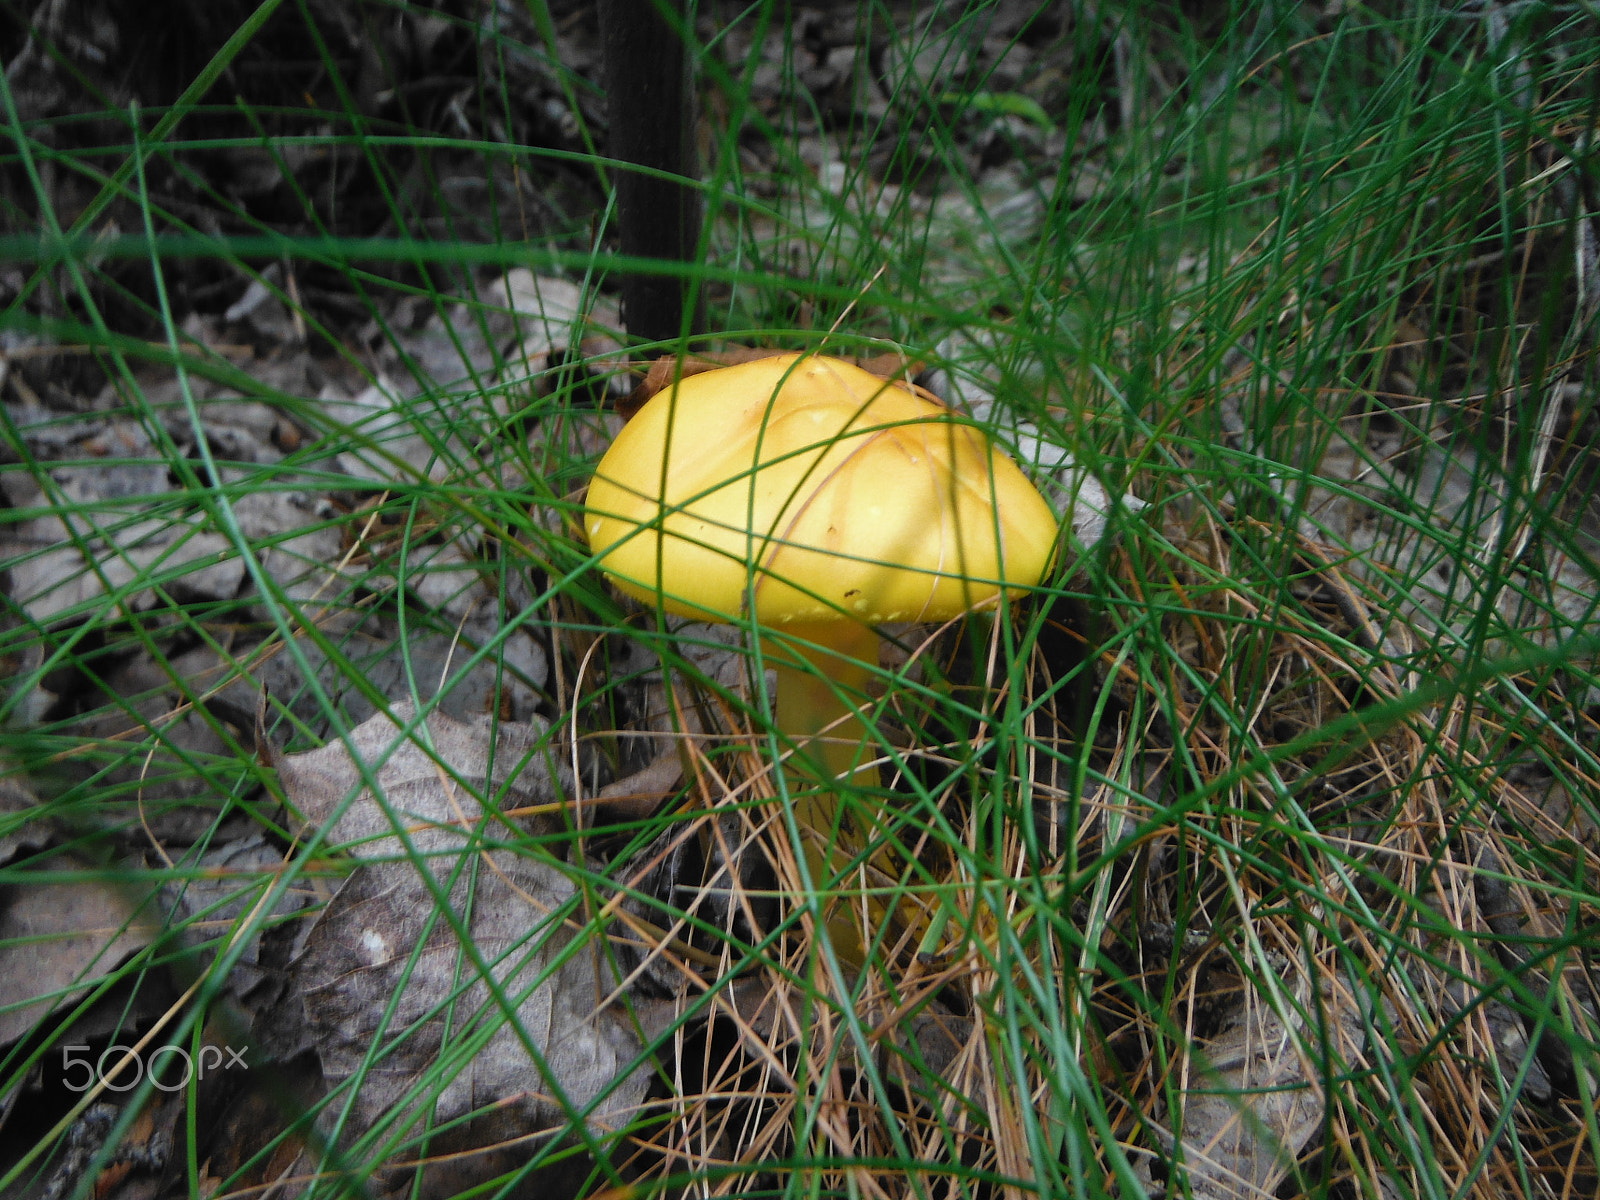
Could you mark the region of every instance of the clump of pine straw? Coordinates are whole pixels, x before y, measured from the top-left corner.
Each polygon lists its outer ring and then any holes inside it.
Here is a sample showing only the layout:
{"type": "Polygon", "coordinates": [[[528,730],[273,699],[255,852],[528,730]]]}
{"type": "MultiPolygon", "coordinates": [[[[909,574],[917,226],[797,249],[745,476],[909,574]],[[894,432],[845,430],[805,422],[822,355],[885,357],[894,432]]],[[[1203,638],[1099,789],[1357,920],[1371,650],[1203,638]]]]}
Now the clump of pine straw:
{"type": "MultiPolygon", "coordinates": [[[[722,722],[739,732],[699,759],[699,814],[680,836],[716,843],[723,862],[759,854],[763,868],[720,877],[750,927],[780,899],[778,925],[754,950],[729,947],[694,1002],[707,1019],[678,1029],[657,1122],[636,1136],[633,1166],[645,1179],[696,1178],[707,1196],[779,1187],[789,1172],[815,1170],[823,1190],[874,1196],[1023,1194],[1004,1180],[1040,1181],[1041,1163],[1077,1161],[1096,1190],[1125,1191],[1126,1171],[1159,1184],[1175,1154],[1175,1126],[1199,1127],[1199,1102],[1229,1065],[1215,1057],[1232,1030],[1283,1035],[1274,1084],[1282,1112],[1261,1110],[1272,1089],[1225,1097],[1231,1112],[1266,1123],[1290,1148],[1254,1147],[1259,1181],[1297,1172],[1299,1192],[1333,1184],[1421,1190],[1428,1174],[1463,1195],[1588,1194],[1595,1185],[1594,1119],[1586,1106],[1600,997],[1573,936],[1600,917],[1591,896],[1551,886],[1552,862],[1573,880],[1600,878],[1600,836],[1565,790],[1528,762],[1565,763],[1566,735],[1551,724],[1515,726],[1438,659],[1400,658],[1376,636],[1366,591],[1317,544],[1301,539],[1281,562],[1287,589],[1264,579],[1242,515],[1225,504],[1111,556],[1100,644],[1075,676],[1037,642],[1020,647],[1028,669],[1003,670],[997,627],[979,712],[999,715],[1015,700],[1022,719],[975,724],[968,740],[939,742],[908,718],[904,762],[948,768],[924,777],[926,801],[898,792],[881,821],[918,865],[905,877],[947,915],[938,935],[881,945],[879,966],[858,980],[819,951],[775,791],[764,736],[722,705],[722,722]],[[1075,686],[1088,683],[1087,741],[1060,718],[1075,686]]],[[[1205,1149],[1183,1138],[1189,1171],[1239,1172],[1238,1161],[1204,1167],[1205,1149]]],[[[1531,695],[1543,685],[1531,666],[1498,682],[1531,695]]],[[[864,867],[852,894],[859,919],[861,888],[893,886],[864,867]]]]}

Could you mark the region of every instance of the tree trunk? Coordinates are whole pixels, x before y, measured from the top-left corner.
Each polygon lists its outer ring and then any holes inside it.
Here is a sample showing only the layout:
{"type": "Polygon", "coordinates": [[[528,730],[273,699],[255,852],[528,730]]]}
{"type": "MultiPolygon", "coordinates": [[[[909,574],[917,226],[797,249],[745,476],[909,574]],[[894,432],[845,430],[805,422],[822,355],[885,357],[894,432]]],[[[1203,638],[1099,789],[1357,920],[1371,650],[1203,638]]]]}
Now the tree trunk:
{"type": "MultiPolygon", "coordinates": [[[[697,179],[693,137],[693,90],[688,49],[674,24],[685,22],[685,0],[600,0],[599,10],[609,111],[609,155],[617,160],[669,173],[680,178],[667,179],[624,168],[615,171],[621,254],[685,264],[693,259],[700,230],[698,192],[679,180],[697,179]]],[[[690,333],[698,327],[698,293],[694,282],[671,274],[631,272],[622,279],[622,314],[630,336],[650,341],[675,341],[684,331],[686,309],[690,333]]]]}

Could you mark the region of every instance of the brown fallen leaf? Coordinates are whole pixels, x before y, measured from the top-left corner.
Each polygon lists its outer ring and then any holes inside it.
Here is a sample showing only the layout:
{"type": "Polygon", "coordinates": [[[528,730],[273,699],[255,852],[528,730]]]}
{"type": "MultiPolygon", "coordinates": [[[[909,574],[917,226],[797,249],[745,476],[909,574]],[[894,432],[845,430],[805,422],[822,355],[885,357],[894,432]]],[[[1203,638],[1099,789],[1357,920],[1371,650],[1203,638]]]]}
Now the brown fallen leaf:
{"type": "MultiPolygon", "coordinates": [[[[282,849],[257,832],[228,840],[221,840],[192,863],[192,875],[169,881],[162,889],[163,911],[169,914],[180,942],[209,964],[220,946],[229,945],[240,918],[252,918],[266,924],[286,919],[312,902],[314,891],[305,879],[284,893],[268,913],[257,911],[262,894],[285,864],[282,849]]],[[[223,986],[227,994],[248,1013],[270,999],[277,976],[262,956],[263,928],[256,928],[243,944],[223,986]]]]}
{"type": "MultiPolygon", "coordinates": [[[[43,849],[55,840],[54,822],[21,778],[0,774],[0,832],[0,866],[8,863],[22,851],[43,849]]],[[[0,770],[6,764],[0,759],[0,770]]]]}
{"type": "MultiPolygon", "coordinates": [[[[34,866],[54,872],[84,871],[87,876],[65,882],[17,883],[0,891],[0,1042],[4,1048],[26,1034],[48,1012],[69,1007],[72,1000],[152,940],[160,930],[156,915],[149,906],[141,906],[133,891],[104,880],[87,877],[88,865],[63,854],[34,866]]],[[[13,880],[26,880],[27,872],[13,873],[13,880]]]]}
{"type": "MultiPolygon", "coordinates": [[[[1181,1129],[1181,1150],[1169,1129],[1156,1129],[1169,1165],[1170,1194],[1191,1194],[1199,1200],[1268,1200],[1323,1121],[1325,1099],[1315,1063],[1306,1062],[1296,1040],[1316,1036],[1312,1026],[1296,1018],[1293,1029],[1255,988],[1247,986],[1231,1026],[1191,1050],[1180,1114],[1169,1114],[1169,1124],[1181,1129]],[[1180,1173],[1187,1179],[1187,1186],[1177,1183],[1180,1173]]],[[[1328,1028],[1335,1060],[1349,1061],[1355,1056],[1361,1018],[1350,995],[1332,987],[1323,989],[1330,1010],[1328,1028]],[[1334,1011],[1341,995],[1344,1011],[1334,1011]]],[[[1150,1184],[1150,1195],[1162,1194],[1163,1186],[1150,1176],[1150,1162],[1140,1162],[1138,1170],[1150,1184]]]]}
{"type": "Polygon", "coordinates": [[[653,813],[677,787],[684,774],[683,755],[675,745],[663,752],[642,769],[601,789],[597,796],[584,807],[592,810],[592,819],[598,821],[610,820],[621,821],[640,819],[653,813]]]}
{"type": "Polygon", "coordinates": [[[290,968],[289,1003],[281,1019],[301,1022],[303,1043],[316,1051],[329,1086],[353,1082],[346,1140],[386,1120],[404,1128],[426,1120],[449,1128],[428,1140],[429,1158],[456,1153],[448,1178],[430,1166],[420,1194],[464,1186],[475,1160],[490,1174],[507,1169],[502,1143],[530,1155],[547,1141],[530,1133],[581,1130],[606,1145],[632,1118],[643,1100],[651,1071],[639,1059],[643,1041],[634,1013],[648,998],[609,1000],[623,984],[612,957],[587,924],[573,883],[560,863],[504,847],[527,829],[497,814],[510,808],[534,812],[533,826],[554,827],[571,778],[551,777],[542,724],[459,722],[434,714],[406,737],[399,727],[415,715],[409,705],[395,705],[393,719],[375,715],[342,741],[305,754],[275,756],[287,798],[363,864],[341,885],[290,968]],[[575,937],[592,943],[572,950],[575,937]]]}
{"type": "Polygon", "coordinates": [[[410,701],[392,705],[393,720],[380,712],[352,730],[347,744],[336,740],[315,751],[284,756],[268,741],[265,747],[269,763],[278,770],[287,796],[311,825],[334,824],[325,832],[329,843],[346,846],[358,858],[382,859],[406,852],[398,835],[403,831],[421,855],[461,847],[485,813],[479,799],[487,784],[498,811],[547,804],[571,789],[551,780],[544,748],[545,723],[497,722],[485,715],[462,722],[435,712],[409,737],[402,737],[399,722],[411,722],[416,712],[410,701]],[[364,789],[368,771],[379,784],[388,807],[404,822],[398,831],[386,808],[364,789]],[[358,788],[362,793],[346,805],[358,788]]]}

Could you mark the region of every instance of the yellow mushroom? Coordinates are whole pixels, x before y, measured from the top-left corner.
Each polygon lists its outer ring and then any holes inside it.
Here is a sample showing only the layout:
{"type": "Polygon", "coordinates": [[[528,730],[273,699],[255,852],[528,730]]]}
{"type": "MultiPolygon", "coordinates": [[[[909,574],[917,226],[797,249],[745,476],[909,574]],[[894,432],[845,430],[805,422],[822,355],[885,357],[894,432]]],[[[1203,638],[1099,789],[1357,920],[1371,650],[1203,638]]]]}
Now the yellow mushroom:
{"type": "MultiPolygon", "coordinates": [[[[675,614],[713,622],[754,619],[777,677],[775,725],[816,766],[824,787],[797,796],[795,811],[813,881],[825,886],[862,845],[846,831],[834,838],[839,782],[878,785],[861,711],[870,672],[878,665],[878,624],[946,621],[996,598],[1004,585],[1028,588],[1040,582],[1056,545],[1057,520],[1018,467],[975,428],[925,396],[838,359],[793,353],[694,375],[655,395],[625,426],[597,468],[588,493],[584,528],[602,571],[626,593],[675,614]]],[[[841,914],[829,924],[837,954],[858,967],[865,956],[856,928],[841,914]]]]}

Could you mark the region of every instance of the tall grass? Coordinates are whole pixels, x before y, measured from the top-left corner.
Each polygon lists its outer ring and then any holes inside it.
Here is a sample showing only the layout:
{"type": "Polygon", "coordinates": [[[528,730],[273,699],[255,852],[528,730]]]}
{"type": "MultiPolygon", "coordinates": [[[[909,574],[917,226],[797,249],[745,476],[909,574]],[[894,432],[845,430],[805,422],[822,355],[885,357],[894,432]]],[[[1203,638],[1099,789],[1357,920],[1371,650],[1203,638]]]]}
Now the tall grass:
{"type": "MultiPolygon", "coordinates": [[[[1043,478],[1064,451],[1107,490],[1103,537],[1071,537],[1049,581],[997,619],[897,634],[873,697],[885,789],[845,794],[846,819],[878,840],[846,875],[798,896],[791,792],[759,678],[725,669],[751,642],[660,618],[607,590],[579,534],[583,487],[615,425],[598,406],[616,350],[588,335],[616,325],[608,161],[576,12],[358,7],[373,46],[384,28],[433,37],[451,87],[360,56],[330,7],[265,5],[145,107],[110,103],[56,32],[77,108],[39,113],[3,80],[9,390],[5,397],[5,769],[39,803],[0,815],[10,893],[55,882],[105,888],[161,927],[124,963],[94,967],[4,1052],[0,1088],[45,1098],[0,1186],[41,1188],[63,1161],[75,1109],[55,1081],[63,1045],[160,1033],[190,1047],[271,1007],[239,984],[254,955],[288,957],[298,930],[351,866],[338,845],[300,837],[253,734],[262,681],[264,735],[291,752],[324,744],[399,701],[575,732],[588,791],[645,767],[693,718],[690,771],[656,810],[534,836],[498,825],[452,853],[504,848],[565,876],[576,900],[511,953],[608,942],[595,914],[619,893],[664,942],[639,1000],[676,1006],[640,1043],[652,1084],[631,1125],[608,1129],[577,1114],[492,1166],[486,1195],[531,1187],[709,1194],[1121,1195],[1156,1185],[1220,1195],[1184,1129],[1206,1093],[1241,1088],[1210,1055],[1239,1024],[1278,1022],[1290,1063],[1266,1087],[1303,1098],[1311,1125],[1256,1182],[1285,1195],[1570,1195],[1595,1188],[1600,818],[1594,384],[1596,23],[1580,6],[1048,9],[1020,27],[1008,8],[874,8],[794,20],[780,5],[701,13],[696,28],[706,222],[696,279],[714,331],[705,341],[868,354],[903,348],[1043,478]],[[938,910],[920,954],[882,942],[859,978],[825,944],[827,905],[863,912],[862,882],[938,910]],[[516,267],[584,289],[547,332],[495,282],[516,267]],[[284,315],[266,361],[233,347],[264,328],[218,318],[254,281],[284,315]],[[264,83],[272,60],[313,64],[295,95],[264,83]],[[222,854],[253,833],[271,853],[234,868],[222,854]],[[887,844],[906,869],[889,883],[864,866],[887,844]],[[556,356],[506,354],[521,338],[555,343],[556,356]],[[24,595],[41,563],[59,583],[24,595]]],[[[298,1163],[327,1195],[449,1141],[426,1115],[516,1007],[502,998],[483,1026],[464,1013],[386,1118],[361,1126],[359,1094],[405,1029],[390,1028],[340,1091],[293,1093],[307,1059],[271,1067],[279,1099],[250,1137],[195,1083],[180,1093],[170,1188],[248,1194],[298,1163]]],[[[127,1095],[118,1131],[155,1095],[148,1080],[127,1095]]]]}

